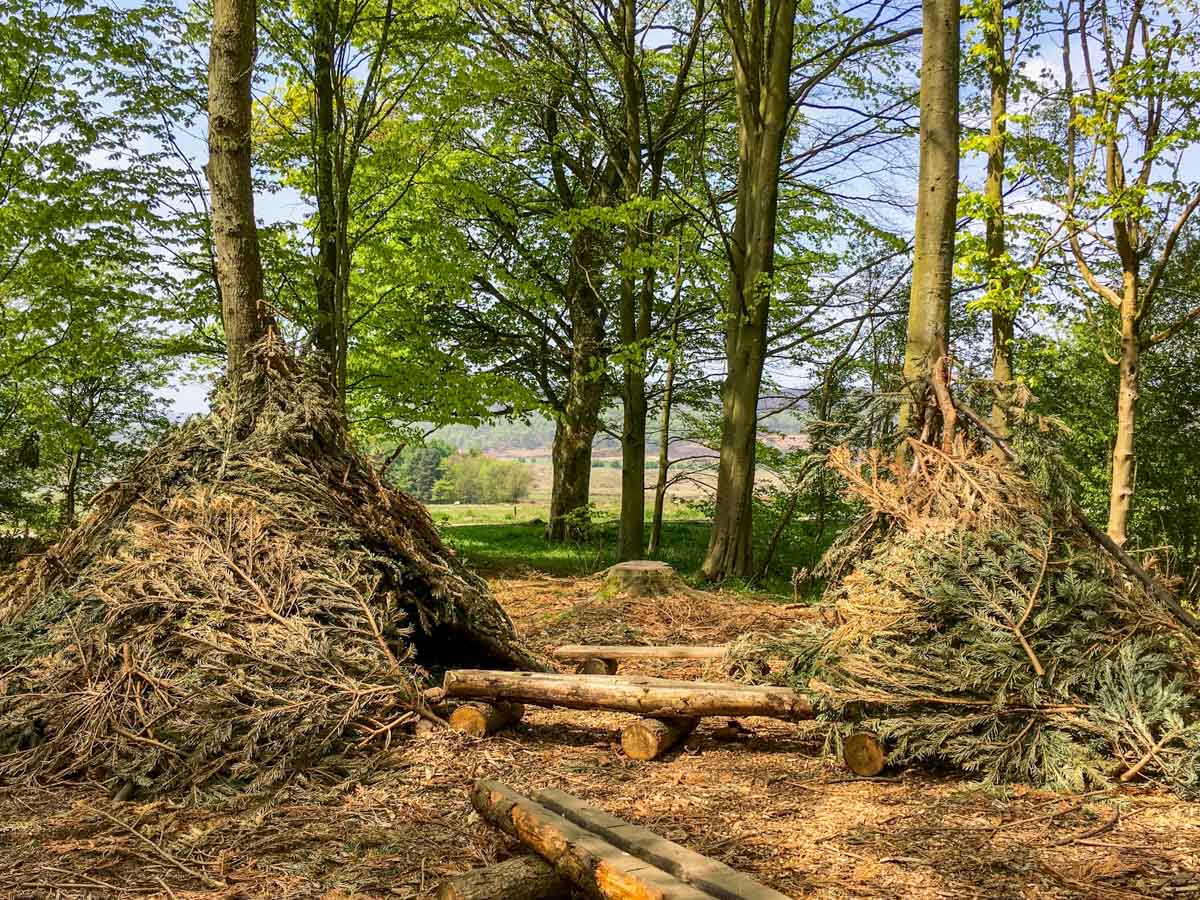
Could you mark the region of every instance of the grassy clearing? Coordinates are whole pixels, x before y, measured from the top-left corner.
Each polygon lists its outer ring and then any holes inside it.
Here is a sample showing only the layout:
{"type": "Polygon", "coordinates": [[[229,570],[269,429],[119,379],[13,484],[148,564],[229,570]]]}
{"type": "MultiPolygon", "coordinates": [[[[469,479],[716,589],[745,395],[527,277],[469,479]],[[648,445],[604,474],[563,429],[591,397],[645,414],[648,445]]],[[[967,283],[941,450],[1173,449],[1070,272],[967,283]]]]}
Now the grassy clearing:
{"type": "MultiPolygon", "coordinates": [[[[512,507],[453,507],[453,514],[442,514],[443,507],[431,508],[446,540],[475,567],[486,574],[498,575],[532,570],[558,576],[587,576],[616,563],[617,518],[604,516],[596,523],[594,536],[589,541],[557,544],[544,538],[544,508],[532,503],[536,515],[526,517],[526,510],[519,506],[517,520],[512,507]]],[[[671,564],[685,579],[698,584],[700,567],[707,547],[711,527],[709,522],[683,517],[692,511],[681,509],[664,521],[662,550],[648,556],[671,564]]],[[[822,539],[801,529],[796,540],[785,542],[767,578],[755,585],[733,581],[724,583],[725,589],[773,594],[793,600],[790,574],[793,566],[811,566],[827,544],[827,537],[822,539]]],[[[820,585],[809,585],[800,599],[813,599],[820,593],[820,585]]]]}

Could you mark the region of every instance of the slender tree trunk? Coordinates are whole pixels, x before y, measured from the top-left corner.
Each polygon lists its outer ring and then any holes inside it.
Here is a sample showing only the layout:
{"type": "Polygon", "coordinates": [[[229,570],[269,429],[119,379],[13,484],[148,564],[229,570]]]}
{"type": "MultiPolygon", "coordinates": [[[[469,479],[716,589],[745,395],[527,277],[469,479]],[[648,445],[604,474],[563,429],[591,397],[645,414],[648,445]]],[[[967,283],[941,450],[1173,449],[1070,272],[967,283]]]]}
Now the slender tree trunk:
{"type": "Polygon", "coordinates": [[[77,516],[77,506],[78,484],[82,460],[82,448],[77,448],[72,452],[68,461],[68,465],[63,493],[63,508],[62,516],[64,525],[69,527],[75,524],[77,516]]]}
{"type": "MultiPolygon", "coordinates": [[[[622,561],[642,558],[644,545],[646,429],[647,409],[645,381],[646,347],[650,324],[648,303],[652,301],[653,289],[640,290],[635,266],[642,239],[642,221],[639,215],[625,229],[625,261],[621,287],[620,330],[623,347],[623,404],[621,509],[617,559],[622,561]]],[[[623,170],[624,198],[627,203],[639,199],[643,172],[641,114],[643,95],[637,69],[637,0],[620,0],[617,19],[620,30],[621,82],[626,157],[623,170]]],[[[653,277],[645,273],[642,282],[653,277]]]]}
{"type": "Polygon", "coordinates": [[[227,370],[230,381],[236,384],[248,369],[248,353],[267,332],[271,321],[264,304],[261,266],[255,220],[251,171],[251,88],[255,46],[256,6],[254,0],[214,0],[208,91],[209,130],[208,141],[210,158],[206,170],[210,187],[212,226],[228,355],[227,370]]]}
{"type": "Polygon", "coordinates": [[[757,433],[757,405],[767,347],[767,324],[774,269],[774,250],[781,157],[790,101],[790,77],[796,7],[794,0],[781,0],[768,11],[761,0],[752,3],[748,38],[740,0],[726,0],[724,23],[734,45],[733,68],[739,139],[739,163],[735,218],[729,249],[730,274],[725,319],[726,377],[722,387],[723,424],[713,527],[702,571],[709,580],[753,576],[752,509],[757,433]]]}
{"type": "MultiPolygon", "coordinates": [[[[1005,13],[1003,0],[990,0],[986,33],[991,91],[990,124],[985,192],[987,211],[985,238],[988,263],[988,289],[993,299],[991,315],[992,335],[992,377],[995,384],[1005,387],[1014,380],[1013,348],[1014,318],[1007,275],[1005,212],[1003,190],[1007,135],[1006,116],[1010,74],[1005,35],[1005,13]]],[[[998,402],[993,405],[992,416],[993,425],[1001,435],[1008,435],[1008,416],[1003,405],[998,402]]]]}
{"type": "MultiPolygon", "coordinates": [[[[676,368],[675,358],[672,356],[668,359],[665,377],[656,480],[651,532],[649,542],[648,552],[653,553],[657,551],[661,544],[662,529],[670,463],[669,453],[670,447],[670,425],[672,409],[676,368]]],[[[673,343],[677,328],[673,325],[672,335],[673,343]]]]}
{"type": "Polygon", "coordinates": [[[931,377],[947,353],[956,212],[959,153],[958,95],[959,85],[959,0],[923,0],[923,29],[920,98],[920,139],[918,197],[912,283],[903,374],[910,396],[900,411],[900,433],[918,430],[929,404],[931,377]]]}
{"type": "Polygon", "coordinates": [[[552,455],[553,479],[547,537],[554,542],[569,539],[570,516],[589,502],[593,439],[598,430],[604,392],[603,371],[605,326],[602,305],[597,292],[601,254],[601,236],[594,231],[582,230],[573,238],[567,290],[572,333],[572,350],[569,375],[561,409],[558,413],[552,455]]]}
{"type": "Polygon", "coordinates": [[[340,262],[334,165],[335,105],[333,67],[336,39],[333,0],[315,0],[313,8],[315,121],[314,136],[315,190],[317,205],[316,319],[314,333],[314,345],[326,356],[330,394],[344,402],[344,395],[339,391],[340,319],[338,298],[340,283],[340,262]]]}
{"type": "Polygon", "coordinates": [[[1112,458],[1112,469],[1107,534],[1117,545],[1124,546],[1128,536],[1128,523],[1135,489],[1136,469],[1135,442],[1137,405],[1139,396],[1140,366],[1140,338],[1136,313],[1138,300],[1139,280],[1136,272],[1127,270],[1124,275],[1121,315],[1121,352],[1118,369],[1117,429],[1112,458]]]}

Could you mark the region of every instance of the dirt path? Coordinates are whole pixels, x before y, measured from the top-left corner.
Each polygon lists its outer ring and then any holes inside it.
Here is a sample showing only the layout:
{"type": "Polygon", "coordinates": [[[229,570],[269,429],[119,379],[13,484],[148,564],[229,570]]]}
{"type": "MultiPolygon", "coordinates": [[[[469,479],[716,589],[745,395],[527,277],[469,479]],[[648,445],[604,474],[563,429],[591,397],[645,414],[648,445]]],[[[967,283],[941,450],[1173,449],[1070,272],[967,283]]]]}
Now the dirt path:
{"type": "MultiPolygon", "coordinates": [[[[430,897],[440,877],[512,854],[515,845],[476,818],[468,801],[468,787],[477,777],[497,777],[529,791],[555,785],[736,867],[796,897],[1046,897],[1200,897],[1200,808],[1145,789],[1070,798],[1027,789],[989,790],[959,777],[907,771],[872,781],[856,780],[821,755],[821,732],[763,719],[743,719],[741,731],[720,720],[706,721],[681,749],[655,763],[631,763],[618,750],[622,715],[531,709],[521,725],[502,736],[480,741],[446,733],[399,744],[388,763],[331,784],[326,774],[256,808],[212,810],[165,802],[113,804],[86,786],[51,792],[0,788],[0,896],[311,897],[430,897]]],[[[675,599],[660,604],[592,601],[587,582],[533,578],[495,581],[496,592],[533,641],[543,646],[569,641],[721,641],[744,630],[785,627],[804,613],[732,597],[675,599]]],[[[658,664],[640,670],[698,676],[696,664],[658,664]]]]}

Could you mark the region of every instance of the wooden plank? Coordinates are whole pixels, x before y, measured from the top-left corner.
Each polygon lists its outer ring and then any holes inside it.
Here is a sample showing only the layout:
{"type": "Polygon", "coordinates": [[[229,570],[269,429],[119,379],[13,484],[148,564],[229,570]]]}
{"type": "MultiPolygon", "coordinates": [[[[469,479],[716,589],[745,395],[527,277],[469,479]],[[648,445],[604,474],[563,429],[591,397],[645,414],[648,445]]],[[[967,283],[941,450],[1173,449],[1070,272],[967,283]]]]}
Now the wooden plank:
{"type": "Polygon", "coordinates": [[[808,698],[788,688],[757,686],[731,682],[696,682],[643,677],[540,673],[469,669],[447,671],[444,678],[444,688],[448,697],[512,701],[530,704],[581,709],[606,709],[656,717],[764,716],[788,720],[811,719],[812,707],[808,698]]]}
{"type": "Polygon", "coordinates": [[[712,900],[711,895],[683,882],[642,859],[618,848],[504,784],[490,779],[481,779],[475,783],[472,793],[472,803],[484,819],[520,841],[552,865],[558,873],[596,900],[712,900]]]}
{"type": "Polygon", "coordinates": [[[530,855],[511,859],[485,867],[478,868],[441,882],[436,895],[437,900],[498,900],[568,900],[571,890],[570,883],[557,874],[553,866],[537,856],[530,855]]]}
{"type": "Polygon", "coordinates": [[[726,865],[666,839],[650,830],[623,820],[559,790],[549,789],[535,794],[534,799],[543,806],[615,846],[630,853],[721,900],[791,900],[787,896],[764,885],[726,865]]]}
{"type": "Polygon", "coordinates": [[[555,649],[551,654],[557,659],[589,659],[593,658],[619,660],[624,659],[718,659],[724,657],[727,648],[722,646],[674,645],[652,646],[629,645],[565,645],[555,649]]]}

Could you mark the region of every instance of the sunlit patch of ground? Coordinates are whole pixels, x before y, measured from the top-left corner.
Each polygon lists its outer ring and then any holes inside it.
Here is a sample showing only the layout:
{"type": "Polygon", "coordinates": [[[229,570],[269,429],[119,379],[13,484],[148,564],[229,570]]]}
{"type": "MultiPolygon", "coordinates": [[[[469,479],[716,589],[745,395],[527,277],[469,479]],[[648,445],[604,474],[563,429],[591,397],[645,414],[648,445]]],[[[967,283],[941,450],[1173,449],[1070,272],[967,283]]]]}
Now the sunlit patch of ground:
{"type": "MultiPolygon", "coordinates": [[[[619,752],[619,730],[628,717],[607,713],[530,709],[519,727],[483,741],[444,732],[398,745],[388,767],[338,785],[320,772],[273,803],[245,809],[194,809],[178,800],[114,804],[86,784],[53,791],[0,787],[0,896],[329,897],[431,897],[441,877],[513,854],[520,848],[473,815],[467,793],[475,777],[495,777],[528,791],[556,786],[745,871],[782,892],[799,897],[1028,898],[1073,897],[1200,897],[1200,807],[1143,788],[1071,797],[1020,788],[998,793],[956,776],[908,771],[873,780],[854,779],[821,754],[822,733],[764,718],[742,720],[748,731],[728,740],[724,720],[706,721],[684,746],[656,763],[632,763],[619,752]]],[[[672,598],[656,607],[647,601],[594,601],[594,582],[534,577],[494,581],[496,592],[531,639],[541,646],[584,640],[720,642],[747,629],[783,628],[805,617],[805,611],[737,596],[672,598]]],[[[661,664],[628,670],[700,676],[696,664],[661,664]]]]}

